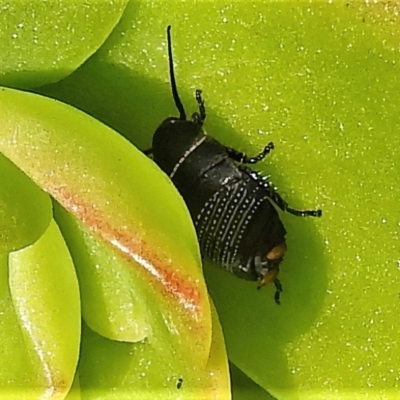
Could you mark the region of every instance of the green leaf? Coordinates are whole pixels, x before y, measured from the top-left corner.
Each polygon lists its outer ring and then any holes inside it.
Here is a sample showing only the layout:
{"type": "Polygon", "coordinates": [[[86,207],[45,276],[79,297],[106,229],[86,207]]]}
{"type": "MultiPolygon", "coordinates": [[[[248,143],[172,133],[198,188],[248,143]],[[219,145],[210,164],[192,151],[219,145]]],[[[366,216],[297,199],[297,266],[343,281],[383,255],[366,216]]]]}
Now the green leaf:
{"type": "Polygon", "coordinates": [[[280,399],[398,398],[400,347],[397,334],[399,262],[399,180],[398,157],[400,123],[398,118],[399,68],[399,18],[395,3],[343,2],[280,2],[217,2],[175,3],[166,13],[164,4],[141,2],[138,11],[130,4],[120,23],[100,51],[72,76],[56,85],[45,87],[41,91],[74,104],[114,127],[141,148],[149,147],[154,129],[167,115],[176,115],[168,82],[165,29],[171,23],[178,89],[189,114],[197,108],[192,98],[195,88],[202,88],[207,108],[206,130],[213,136],[232,147],[254,154],[270,141],[275,143],[275,152],[257,168],[271,175],[281,194],[295,208],[323,208],[323,216],[319,221],[297,219],[289,215],[281,215],[287,230],[288,249],[280,276],[284,287],[281,308],[273,304],[273,287],[257,292],[253,284],[241,281],[212,265],[206,266],[208,284],[221,319],[231,360],[252,379],[280,399]]]}
{"type": "Polygon", "coordinates": [[[0,254],[0,311],[1,315],[0,322],[0,350],[2,357],[2,361],[0,364],[0,396],[5,399],[8,398],[14,398],[18,389],[26,383],[28,387],[32,386],[32,382],[35,382],[34,369],[29,354],[27,353],[19,322],[13,305],[8,283],[8,255],[4,254],[0,254]],[[11,383],[16,380],[15,388],[11,383]]]}
{"type": "Polygon", "coordinates": [[[52,217],[52,209],[50,197],[39,188],[23,173],[5,157],[0,152],[0,180],[1,184],[0,197],[0,252],[6,253],[10,251],[15,251],[35,242],[45,231],[49,225],[52,217]]]}
{"type": "Polygon", "coordinates": [[[3,2],[0,6],[0,52],[2,56],[0,60],[0,85],[29,88],[54,82],[70,74],[101,46],[116,24],[121,16],[128,0],[102,1],[89,0],[46,2],[40,2],[33,0],[18,0],[11,2],[3,2]]]}
{"type": "Polygon", "coordinates": [[[232,386],[232,400],[276,400],[247,376],[238,368],[232,363],[229,363],[232,386]]]}
{"type": "Polygon", "coordinates": [[[74,268],[69,253],[54,220],[42,237],[34,244],[26,248],[9,254],[8,267],[6,256],[2,256],[1,275],[1,299],[0,303],[1,313],[0,326],[2,363],[0,363],[0,397],[16,399],[34,399],[48,397],[64,397],[68,392],[73,380],[78,359],[80,336],[80,306],[78,284],[74,268]]]}
{"type": "MultiPolygon", "coordinates": [[[[3,122],[0,138],[0,150],[40,186],[54,197],[62,206],[79,220],[89,251],[90,267],[125,269],[125,277],[130,276],[137,281],[138,287],[131,287],[116,274],[111,281],[98,281],[105,287],[122,287],[122,292],[132,295],[132,307],[138,307],[139,315],[143,312],[136,300],[145,291],[144,300],[157,319],[163,319],[165,328],[178,332],[177,339],[181,344],[181,352],[187,350],[200,365],[208,358],[211,338],[211,325],[209,304],[201,269],[197,242],[187,209],[171,183],[150,160],[110,129],[85,114],[64,104],[39,96],[4,88],[0,93],[0,118],[3,122]],[[180,245],[176,245],[176,232],[181,232],[180,245]],[[10,139],[17,129],[18,135],[13,143],[10,139]]],[[[100,290],[100,297],[83,296],[83,307],[84,317],[89,323],[95,319],[103,319],[104,323],[97,324],[94,329],[114,339],[135,341],[144,334],[143,329],[137,330],[137,324],[130,324],[131,313],[113,313],[113,309],[131,307],[124,294],[121,299],[115,291],[113,302],[105,302],[100,290]],[[100,331],[101,326],[113,325],[111,336],[109,330],[100,331]],[[128,334],[120,327],[130,328],[128,334]],[[110,318],[118,314],[118,318],[110,318]]],[[[146,329],[150,332],[152,316],[148,316],[146,329]]]]}
{"type": "Polygon", "coordinates": [[[80,387],[80,382],[79,375],[80,374],[76,373],[73,383],[70,390],[65,398],[65,400],[80,400],[82,399],[80,387]]]}
{"type": "Polygon", "coordinates": [[[93,330],[110,339],[122,341],[143,341],[152,330],[151,325],[155,322],[148,318],[152,311],[144,298],[153,297],[150,293],[142,291],[145,284],[128,262],[122,261],[117,251],[109,247],[109,243],[103,242],[75,217],[65,210],[59,205],[55,203],[55,216],[62,229],[63,235],[67,242],[73,257],[79,279],[82,299],[82,312],[86,322],[93,330]]]}
{"type": "Polygon", "coordinates": [[[82,352],[79,370],[83,398],[88,400],[101,399],[111,400],[116,399],[166,400],[179,398],[183,400],[189,399],[206,400],[212,398],[224,400],[230,398],[230,389],[226,355],[221,328],[214,308],[212,306],[212,315],[213,337],[209,357],[206,365],[199,368],[197,361],[173,346],[169,333],[160,327],[150,334],[146,340],[138,343],[125,343],[108,340],[98,335],[86,327],[83,333],[82,352]]]}

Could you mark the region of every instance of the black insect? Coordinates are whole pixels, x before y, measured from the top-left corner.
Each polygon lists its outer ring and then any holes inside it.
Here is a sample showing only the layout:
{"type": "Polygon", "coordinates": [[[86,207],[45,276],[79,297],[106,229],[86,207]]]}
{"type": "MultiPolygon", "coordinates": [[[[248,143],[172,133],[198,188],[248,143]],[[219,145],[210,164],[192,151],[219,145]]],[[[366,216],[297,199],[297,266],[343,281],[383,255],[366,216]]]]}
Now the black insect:
{"type": "Polygon", "coordinates": [[[275,147],[271,142],[256,157],[249,157],[243,153],[225,146],[205,134],[203,128],[206,112],[201,90],[197,90],[195,95],[199,110],[192,115],[191,119],[187,120],[185,111],[178,94],[174,73],[170,28],[168,25],[167,32],[169,65],[172,93],[180,117],[170,117],[164,120],[154,133],[151,149],[146,154],[153,154],[153,159],[166,174],[170,177],[185,200],[195,225],[202,255],[242,278],[259,282],[259,288],[271,281],[276,286],[275,300],[279,305],[282,286],[277,277],[282,259],[286,250],[285,236],[286,232],[274,206],[297,216],[321,217],[321,210],[309,210],[301,211],[291,208],[275,190],[266,177],[246,167],[245,164],[255,164],[264,158],[275,147]]]}

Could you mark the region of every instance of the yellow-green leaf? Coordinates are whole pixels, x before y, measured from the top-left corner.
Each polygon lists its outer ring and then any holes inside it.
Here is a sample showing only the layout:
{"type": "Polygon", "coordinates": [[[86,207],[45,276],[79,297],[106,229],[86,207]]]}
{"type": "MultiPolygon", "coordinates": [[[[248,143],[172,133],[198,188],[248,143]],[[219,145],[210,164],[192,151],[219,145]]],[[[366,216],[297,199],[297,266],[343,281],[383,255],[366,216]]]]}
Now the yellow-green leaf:
{"type": "Polygon", "coordinates": [[[22,172],[5,157],[0,152],[0,180],[1,184],[0,197],[0,251],[5,253],[19,249],[33,243],[42,235],[49,225],[52,217],[52,207],[50,197],[39,188],[22,172]]]}
{"type": "Polygon", "coordinates": [[[101,46],[118,21],[123,12],[128,0],[101,1],[89,0],[78,0],[70,1],[66,0],[54,1],[16,0],[0,4],[0,74],[0,85],[29,88],[54,82],[67,76],[77,68],[92,54],[101,46]]]}
{"type": "Polygon", "coordinates": [[[2,317],[0,321],[1,348],[0,379],[0,398],[17,400],[22,399],[55,398],[64,398],[71,387],[78,361],[81,319],[78,283],[73,265],[68,251],[54,220],[42,237],[35,244],[10,254],[8,264],[6,256],[2,256],[1,275],[1,299],[0,304],[2,317]]]}
{"type": "MultiPolygon", "coordinates": [[[[9,89],[3,89],[0,93],[0,118],[3,124],[0,134],[0,150],[40,186],[49,193],[82,224],[83,233],[90,243],[88,249],[91,260],[102,259],[101,269],[115,263],[134,278],[141,282],[141,287],[130,287],[127,291],[145,290],[148,294],[145,298],[154,313],[164,310],[164,322],[166,329],[176,330],[183,347],[192,352],[200,364],[205,362],[209,353],[211,334],[210,310],[201,268],[197,242],[189,214],[182,200],[169,180],[151,161],[115,132],[92,118],[69,106],[50,99],[9,89]],[[177,246],[176,232],[181,232],[177,246]]],[[[121,327],[123,320],[110,318],[109,308],[126,307],[125,296],[120,297],[115,293],[113,303],[106,302],[99,291],[100,297],[89,306],[84,301],[88,298],[83,294],[83,313],[89,324],[93,318],[103,319],[106,323],[96,325],[94,329],[114,323],[112,338],[122,340],[138,340],[138,333],[134,327],[131,338],[121,327]],[[86,315],[87,310],[91,310],[92,316],[86,315]]],[[[125,285],[117,274],[111,282],[103,281],[103,285],[125,285]]],[[[129,328],[130,312],[119,314],[129,328]]],[[[99,333],[106,335],[110,332],[106,330],[99,333]]]]}
{"type": "Polygon", "coordinates": [[[230,146],[254,155],[269,141],[275,142],[275,150],[268,159],[256,166],[264,174],[268,174],[286,200],[295,208],[323,208],[323,217],[317,221],[297,219],[289,215],[281,215],[287,231],[288,250],[280,274],[284,289],[281,308],[274,305],[272,286],[257,292],[252,283],[244,282],[211,264],[206,270],[210,292],[214,299],[224,328],[229,356],[250,377],[280,399],[397,398],[400,389],[398,360],[400,355],[397,327],[400,304],[398,297],[399,265],[399,165],[397,151],[399,144],[399,17],[396,3],[380,2],[220,2],[199,1],[191,4],[177,2],[166,10],[164,3],[143,2],[138,9],[131,4],[108,41],[82,68],[65,81],[42,90],[82,108],[114,127],[143,149],[149,147],[154,130],[166,116],[177,114],[171,97],[166,56],[165,26],[171,25],[178,88],[188,114],[197,110],[193,95],[195,88],[202,88],[207,107],[206,132],[230,146]],[[133,109],[140,111],[133,119],[133,109]]]}
{"type": "Polygon", "coordinates": [[[81,360],[79,370],[82,391],[85,399],[92,400],[104,399],[111,400],[128,400],[132,399],[149,400],[165,400],[178,398],[182,400],[226,400],[230,398],[230,385],[227,364],[227,360],[221,328],[214,308],[212,305],[213,329],[212,344],[208,360],[205,366],[200,367],[196,361],[183,352],[178,351],[171,346],[170,335],[164,331],[157,330],[143,342],[135,343],[120,343],[108,340],[96,334],[88,328],[84,329],[81,360]]]}

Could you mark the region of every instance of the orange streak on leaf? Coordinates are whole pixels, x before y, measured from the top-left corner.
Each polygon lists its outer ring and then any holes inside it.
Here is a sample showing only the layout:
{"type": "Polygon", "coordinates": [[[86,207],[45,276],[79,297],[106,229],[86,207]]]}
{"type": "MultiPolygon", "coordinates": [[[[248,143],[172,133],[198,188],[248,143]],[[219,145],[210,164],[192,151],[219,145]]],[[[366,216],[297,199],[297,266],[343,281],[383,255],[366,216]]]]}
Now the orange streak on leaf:
{"type": "Polygon", "coordinates": [[[142,239],[134,233],[126,231],[115,226],[108,222],[106,217],[102,215],[99,208],[87,207],[84,202],[79,196],[68,191],[65,186],[52,185],[48,189],[51,195],[59,201],[59,203],[72,213],[105,241],[111,244],[119,251],[123,258],[130,262],[134,261],[144,268],[154,279],[160,283],[163,291],[167,294],[172,297],[185,309],[190,312],[192,318],[198,321],[202,318],[199,314],[201,308],[200,302],[201,294],[195,282],[191,282],[182,275],[172,270],[173,265],[169,262],[159,257],[155,250],[142,239]]]}

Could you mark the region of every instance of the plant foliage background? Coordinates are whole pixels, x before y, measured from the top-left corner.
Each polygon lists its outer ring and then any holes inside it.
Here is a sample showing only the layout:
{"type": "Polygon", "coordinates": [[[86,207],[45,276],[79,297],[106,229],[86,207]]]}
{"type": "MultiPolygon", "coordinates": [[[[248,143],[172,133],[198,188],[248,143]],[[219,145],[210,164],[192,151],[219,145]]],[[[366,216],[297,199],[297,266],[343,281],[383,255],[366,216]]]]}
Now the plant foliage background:
{"type": "MultiPolygon", "coordinates": [[[[287,230],[288,251],[280,275],[284,288],[281,307],[274,305],[272,286],[256,292],[254,284],[241,281],[212,265],[205,264],[206,279],[222,325],[229,359],[258,385],[279,399],[355,399],[359,398],[394,399],[398,396],[400,374],[397,318],[399,314],[400,232],[398,146],[399,52],[398,7],[396,3],[351,1],[331,2],[198,2],[194,3],[130,1],[113,31],[103,35],[104,43],[93,43],[97,51],[76,47],[76,66],[81,65],[83,52],[87,61],[73,72],[41,55],[42,64],[35,64],[35,46],[22,40],[18,50],[12,31],[3,30],[4,48],[9,55],[3,63],[3,84],[32,91],[59,99],[84,111],[113,128],[142,150],[150,147],[152,132],[165,117],[176,114],[170,92],[166,53],[166,26],[171,24],[177,77],[181,97],[189,114],[197,107],[193,97],[195,88],[202,88],[208,113],[205,128],[210,135],[230,146],[254,155],[269,141],[275,142],[275,151],[257,168],[269,176],[283,196],[295,208],[323,208],[323,217],[318,220],[303,220],[287,215],[281,215],[287,230]],[[18,79],[18,61],[23,48],[25,63],[34,65],[36,75],[49,76],[49,81],[18,79]],[[63,74],[66,78],[55,83],[63,74]]],[[[42,43],[55,51],[54,28],[58,16],[52,16],[54,22],[47,25],[42,43]]],[[[68,43],[71,30],[66,27],[63,42],[68,43]]],[[[104,23],[92,25],[103,31],[104,23]]],[[[137,167],[138,174],[147,172],[137,167]]]]}

